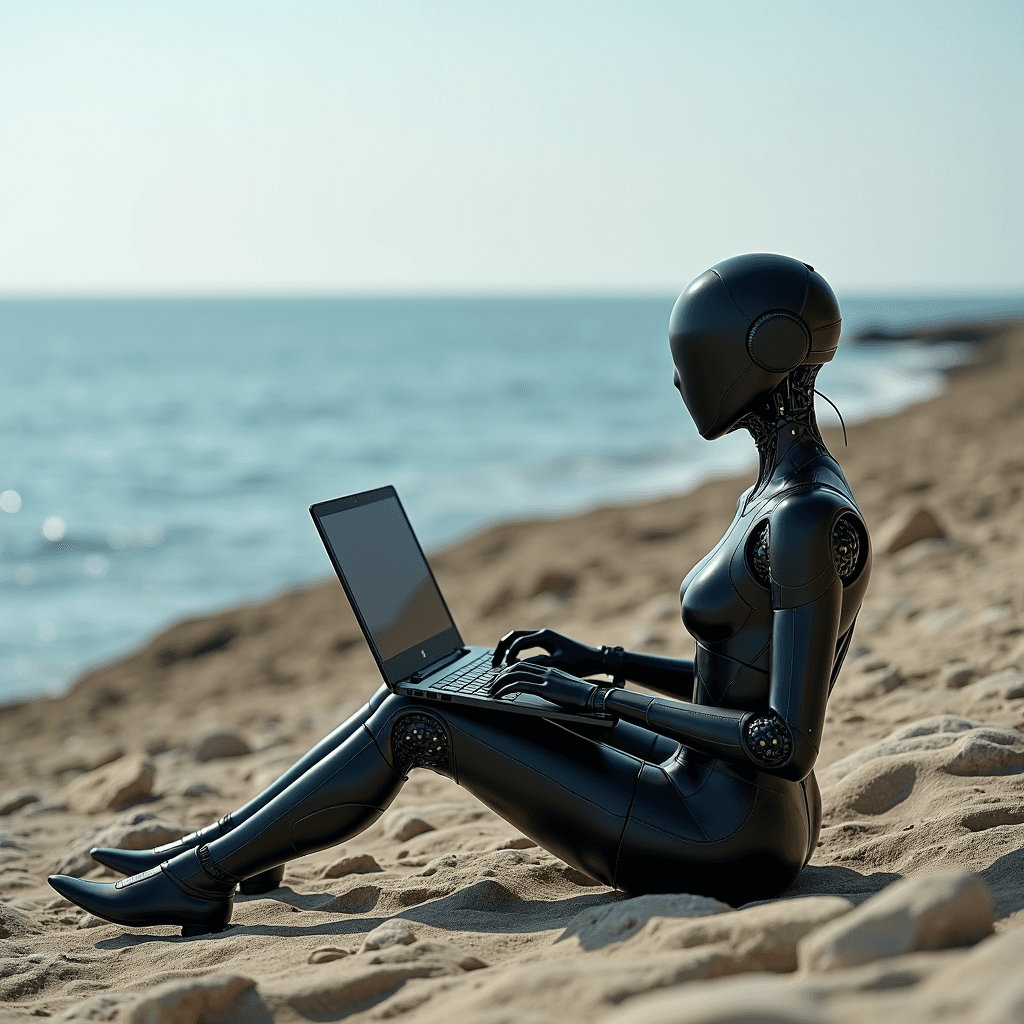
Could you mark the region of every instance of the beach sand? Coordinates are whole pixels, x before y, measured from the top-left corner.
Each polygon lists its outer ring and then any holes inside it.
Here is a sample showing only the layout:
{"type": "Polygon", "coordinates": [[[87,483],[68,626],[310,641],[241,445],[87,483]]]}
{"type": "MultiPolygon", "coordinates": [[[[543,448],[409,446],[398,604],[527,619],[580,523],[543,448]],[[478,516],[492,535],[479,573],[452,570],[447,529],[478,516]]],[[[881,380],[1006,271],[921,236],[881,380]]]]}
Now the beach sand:
{"type": "MultiPolygon", "coordinates": [[[[256,793],[375,691],[380,679],[336,581],[172,627],[130,657],[85,675],[64,696],[0,708],[0,1020],[229,1021],[370,1021],[548,1024],[563,1021],[701,1021],[1024,1020],[1024,558],[1024,326],[990,344],[985,361],[952,374],[945,394],[882,419],[826,435],[863,509],[875,543],[874,575],[846,665],[832,695],[817,772],[823,793],[824,825],[816,855],[791,888],[776,901],[740,910],[684,894],[627,900],[544,852],[448,780],[416,770],[390,811],[371,829],[339,848],[288,863],[284,886],[265,897],[238,897],[233,927],[218,935],[186,939],[170,926],[130,930],[95,920],[56,896],[44,880],[54,870],[112,880],[86,853],[97,842],[150,847],[210,822],[256,793]],[[889,554],[886,547],[915,518],[926,537],[889,554]]],[[[693,650],[678,618],[678,582],[721,535],[750,476],[712,481],[680,497],[491,528],[436,554],[431,559],[467,642],[491,644],[508,629],[548,625],[585,640],[686,657],[693,650]]]]}

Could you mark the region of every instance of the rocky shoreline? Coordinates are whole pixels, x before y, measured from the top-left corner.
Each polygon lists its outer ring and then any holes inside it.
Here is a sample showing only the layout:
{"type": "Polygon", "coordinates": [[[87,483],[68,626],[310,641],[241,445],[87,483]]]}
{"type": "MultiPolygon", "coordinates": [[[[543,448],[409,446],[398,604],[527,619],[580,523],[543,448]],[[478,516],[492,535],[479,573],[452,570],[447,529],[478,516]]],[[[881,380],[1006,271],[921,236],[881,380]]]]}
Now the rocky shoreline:
{"type": "MultiPolygon", "coordinates": [[[[657,1022],[928,1020],[987,1022],[1021,1019],[1024,985],[1017,969],[1024,947],[1024,325],[989,337],[983,360],[952,375],[947,393],[888,418],[861,423],[826,437],[857,494],[876,545],[875,570],[850,655],[832,695],[818,766],[826,814],[819,849],[806,870],[780,899],[740,909],[685,894],[626,900],[538,848],[453,784],[425,772],[414,773],[391,812],[346,846],[289,863],[283,887],[263,898],[240,897],[231,930],[185,940],[173,928],[124,929],[87,917],[44,884],[50,871],[111,878],[87,857],[91,844],[153,847],[214,819],[255,793],[367,698],[379,678],[335,581],[172,627],[130,657],[87,674],[64,695],[0,709],[0,1019],[154,1021],[385,1020],[549,1024],[562,1021],[657,1022]]],[[[489,644],[509,628],[549,625],[586,640],[685,656],[693,648],[678,620],[678,581],[719,536],[748,477],[712,481],[686,495],[565,518],[497,525],[431,557],[467,642],[489,644]]]]}

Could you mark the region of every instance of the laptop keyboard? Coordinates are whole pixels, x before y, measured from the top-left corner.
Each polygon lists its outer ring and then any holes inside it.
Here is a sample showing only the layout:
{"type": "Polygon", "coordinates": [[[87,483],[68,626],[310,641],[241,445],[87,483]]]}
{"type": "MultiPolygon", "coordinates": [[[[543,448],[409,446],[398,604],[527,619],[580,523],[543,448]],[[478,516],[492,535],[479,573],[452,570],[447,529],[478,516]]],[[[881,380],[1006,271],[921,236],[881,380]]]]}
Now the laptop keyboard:
{"type": "MultiPolygon", "coordinates": [[[[509,704],[523,697],[528,704],[536,699],[530,695],[516,692],[497,698],[490,698],[489,689],[492,682],[506,666],[491,667],[491,651],[486,651],[469,661],[458,670],[436,682],[432,682],[428,679],[423,682],[424,689],[420,691],[412,690],[413,694],[419,693],[428,698],[452,701],[450,694],[483,697],[509,704]]],[[[611,724],[614,720],[609,715],[592,716],[604,724],[611,724]]]]}
{"type": "MultiPolygon", "coordinates": [[[[429,684],[431,689],[466,695],[488,695],[490,685],[494,678],[503,670],[504,666],[491,667],[491,656],[488,652],[471,661],[458,671],[438,682],[429,684]]],[[[516,693],[500,699],[505,700],[515,699],[516,693]]]]}

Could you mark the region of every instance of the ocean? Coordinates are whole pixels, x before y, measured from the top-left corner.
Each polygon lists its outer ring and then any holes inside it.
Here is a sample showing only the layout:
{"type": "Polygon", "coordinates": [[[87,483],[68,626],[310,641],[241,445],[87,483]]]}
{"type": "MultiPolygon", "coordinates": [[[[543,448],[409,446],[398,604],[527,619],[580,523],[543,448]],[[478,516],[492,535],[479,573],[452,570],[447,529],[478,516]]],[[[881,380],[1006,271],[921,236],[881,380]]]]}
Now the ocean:
{"type": "MultiPolygon", "coordinates": [[[[426,547],[440,546],[491,522],[661,496],[752,464],[754,448],[745,432],[709,444],[698,436],[672,386],[665,327],[674,297],[662,298],[133,300],[6,300],[0,308],[0,702],[59,691],[84,670],[124,654],[176,619],[255,600],[330,575],[329,565],[306,510],[313,501],[388,483],[395,484],[426,547]]],[[[943,368],[967,358],[967,347],[845,344],[818,377],[818,387],[840,407],[847,421],[888,413],[940,391],[943,368]]],[[[868,327],[1024,316],[1024,299],[841,298],[846,338],[868,327]]],[[[821,422],[838,422],[827,404],[818,402],[821,422]]]]}

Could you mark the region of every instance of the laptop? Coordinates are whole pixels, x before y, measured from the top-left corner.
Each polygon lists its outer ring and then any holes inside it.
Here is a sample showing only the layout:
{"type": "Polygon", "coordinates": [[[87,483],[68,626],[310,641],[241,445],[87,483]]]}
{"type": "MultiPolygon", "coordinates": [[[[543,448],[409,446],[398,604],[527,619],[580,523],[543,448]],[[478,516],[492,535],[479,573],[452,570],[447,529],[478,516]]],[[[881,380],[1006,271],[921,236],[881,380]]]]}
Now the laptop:
{"type": "Polygon", "coordinates": [[[613,715],[571,712],[532,694],[514,693],[497,699],[489,694],[489,686],[501,669],[491,667],[492,648],[465,646],[393,486],[388,486],[313,504],[308,508],[386,684],[394,692],[430,702],[443,702],[597,725],[614,725],[613,715]]]}

